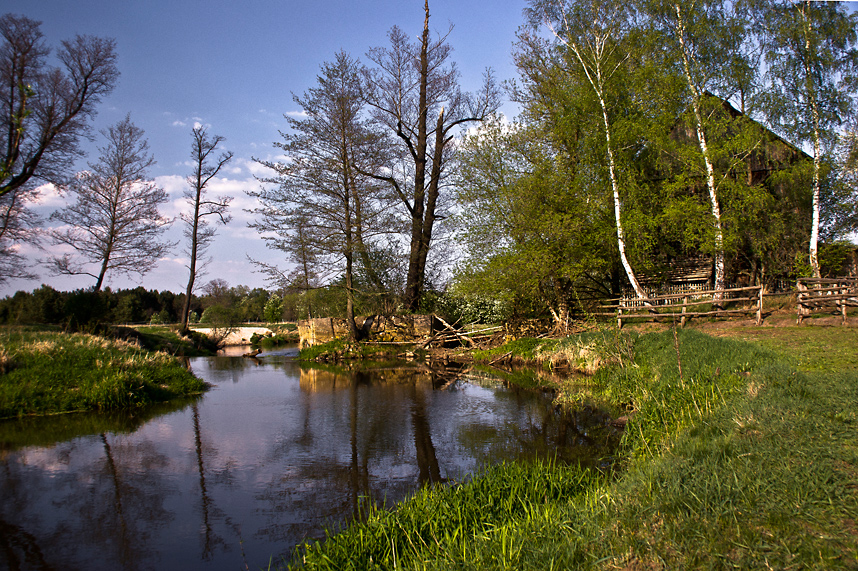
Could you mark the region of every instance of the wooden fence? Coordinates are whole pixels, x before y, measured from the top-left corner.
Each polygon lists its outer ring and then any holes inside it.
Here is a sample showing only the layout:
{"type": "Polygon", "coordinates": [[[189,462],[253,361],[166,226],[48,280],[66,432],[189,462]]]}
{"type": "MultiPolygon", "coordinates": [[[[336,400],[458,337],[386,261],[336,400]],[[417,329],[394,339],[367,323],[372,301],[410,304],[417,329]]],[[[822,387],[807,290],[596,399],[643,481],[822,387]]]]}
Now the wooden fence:
{"type": "Polygon", "coordinates": [[[761,324],[763,309],[763,290],[762,286],[675,293],[643,298],[624,298],[615,300],[609,305],[600,305],[601,309],[614,309],[612,313],[598,313],[603,316],[616,316],[618,326],[622,327],[623,322],[634,319],[654,320],[668,318],[676,320],[678,317],[681,326],[685,325],[687,320],[696,317],[728,317],[738,315],[755,315],[757,325],[761,324]],[[703,310],[695,310],[700,306],[711,305],[711,309],[703,310]],[[715,300],[716,295],[719,299],[715,300]]]}
{"type": "Polygon", "coordinates": [[[800,278],[797,282],[797,324],[801,324],[804,318],[808,316],[815,310],[834,307],[841,313],[843,326],[847,324],[847,307],[858,307],[858,278],[838,278],[830,279],[800,278]]]}

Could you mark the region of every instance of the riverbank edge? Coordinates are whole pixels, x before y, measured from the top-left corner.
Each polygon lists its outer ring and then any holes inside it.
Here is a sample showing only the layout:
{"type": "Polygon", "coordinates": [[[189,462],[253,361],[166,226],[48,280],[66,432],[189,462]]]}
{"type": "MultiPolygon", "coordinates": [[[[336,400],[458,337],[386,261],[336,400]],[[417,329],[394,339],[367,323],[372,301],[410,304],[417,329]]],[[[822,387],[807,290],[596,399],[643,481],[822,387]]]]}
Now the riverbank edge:
{"type": "MultiPolygon", "coordinates": [[[[535,465],[536,481],[553,479],[579,482],[560,497],[510,495],[504,500],[478,490],[506,489],[511,481],[535,481],[510,466],[497,467],[459,486],[425,489],[390,510],[369,510],[362,522],[298,552],[292,565],[308,569],[487,569],[612,568],[635,569],[738,567],[857,568],[855,521],[858,517],[858,493],[854,486],[858,458],[854,445],[858,373],[846,366],[820,372],[788,361],[787,350],[777,353],[758,344],[710,336],[699,331],[668,331],[656,333],[601,333],[603,365],[588,380],[586,394],[559,392],[569,403],[595,397],[629,411],[622,444],[625,468],[614,474],[585,476],[575,467],[535,465]],[[517,508],[469,518],[450,517],[499,500],[517,508]]],[[[490,362],[504,355],[553,367],[542,340],[521,340],[475,358],[490,362]]],[[[554,346],[596,347],[600,340],[592,335],[559,341],[554,346]]]]}
{"type": "MultiPolygon", "coordinates": [[[[81,333],[67,333],[42,327],[16,327],[0,327],[0,419],[19,418],[26,416],[43,416],[97,410],[105,411],[132,408],[200,394],[208,390],[208,385],[193,375],[178,358],[164,351],[155,351],[143,348],[145,344],[139,342],[139,335],[122,332],[115,338],[81,333]]],[[[159,345],[163,340],[149,337],[147,343],[159,345]]]]}

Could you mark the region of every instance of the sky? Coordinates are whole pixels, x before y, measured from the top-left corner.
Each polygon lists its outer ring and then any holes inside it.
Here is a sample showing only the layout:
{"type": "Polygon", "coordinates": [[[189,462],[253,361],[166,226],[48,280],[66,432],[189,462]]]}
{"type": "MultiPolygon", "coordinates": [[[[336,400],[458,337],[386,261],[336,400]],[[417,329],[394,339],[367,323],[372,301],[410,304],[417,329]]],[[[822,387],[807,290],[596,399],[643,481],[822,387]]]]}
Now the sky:
{"type": "MultiPolygon", "coordinates": [[[[241,0],[0,0],[0,14],[12,12],[42,22],[41,30],[48,45],[55,47],[79,34],[116,38],[120,76],[117,88],[101,102],[93,124],[96,140],[83,143],[88,156],[76,166],[78,171],[86,168],[86,161],[95,161],[104,140],[98,132],[130,115],[134,124],[143,129],[157,164],[148,172],[171,197],[161,213],[174,218],[186,207],[182,198],[190,172],[191,130],[196,125],[206,125],[210,134],[227,138],[222,148],[235,154],[225,173],[209,185],[213,195],[233,196],[231,223],[221,228],[209,252],[212,259],[198,285],[219,277],[233,286],[266,287],[265,278],[247,257],[287,268],[283,253],[267,249],[257,232],[249,227],[255,202],[245,192],[260,188],[256,177],[270,174],[252,160],[276,158],[275,142],[287,125],[283,115],[301,112],[291,97],[313,87],[321,66],[342,50],[365,61],[368,48],[387,45],[387,33],[394,24],[417,39],[423,24],[423,0],[241,0]]],[[[486,67],[491,67],[499,81],[516,77],[511,55],[517,29],[523,24],[524,0],[497,0],[486,2],[430,0],[430,26],[434,33],[446,33],[452,23],[454,27],[449,39],[464,90],[477,90],[486,67]]],[[[108,275],[105,283],[113,289],[143,286],[148,289],[184,291],[189,278],[181,222],[177,221],[165,237],[180,244],[143,277],[108,275]]],[[[0,288],[0,297],[47,284],[61,291],[91,287],[95,280],[88,276],[52,276],[35,262],[51,253],[26,247],[21,251],[31,258],[40,280],[11,280],[0,288]]],[[[45,186],[36,211],[46,217],[66,204],[67,199],[45,186]]],[[[508,103],[501,110],[513,116],[515,109],[508,103]]]]}

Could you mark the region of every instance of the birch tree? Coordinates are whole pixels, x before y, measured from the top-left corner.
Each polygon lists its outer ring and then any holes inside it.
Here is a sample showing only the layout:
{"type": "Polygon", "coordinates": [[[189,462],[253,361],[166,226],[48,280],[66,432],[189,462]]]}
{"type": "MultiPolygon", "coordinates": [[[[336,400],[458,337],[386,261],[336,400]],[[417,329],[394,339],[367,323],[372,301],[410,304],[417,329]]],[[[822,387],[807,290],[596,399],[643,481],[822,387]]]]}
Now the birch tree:
{"type": "Polygon", "coordinates": [[[233,157],[233,152],[225,152],[216,157],[214,155],[218,147],[225,139],[220,135],[210,136],[204,126],[193,127],[191,158],[195,170],[188,178],[189,189],[185,191],[184,198],[191,209],[191,213],[184,213],[179,216],[185,224],[185,236],[189,241],[188,249],[189,259],[189,279],[181,319],[183,331],[187,330],[194,284],[199,271],[198,264],[215,237],[216,231],[209,219],[214,219],[216,223],[227,224],[231,218],[226,212],[233,197],[210,198],[207,187],[210,181],[216,177],[222,169],[233,157]]]}
{"type": "Polygon", "coordinates": [[[626,242],[621,213],[620,185],[612,140],[612,122],[608,99],[608,91],[618,69],[626,63],[627,57],[621,44],[629,26],[628,9],[624,4],[610,0],[581,0],[568,7],[562,2],[535,0],[530,7],[531,20],[543,21],[557,40],[572,52],[597,100],[601,114],[608,168],[613,198],[617,244],[622,265],[632,287],[639,298],[647,297],[634,272],[626,254],[626,242]]]}
{"type": "MultiPolygon", "coordinates": [[[[710,118],[706,100],[712,95],[722,93],[725,86],[730,84],[728,71],[737,57],[744,42],[744,29],[737,14],[731,11],[737,6],[720,0],[705,0],[691,3],[656,0],[646,4],[650,28],[656,37],[656,44],[664,48],[666,57],[655,64],[674,68],[684,83],[687,101],[709,201],[713,241],[714,274],[714,290],[724,290],[726,281],[725,242],[719,184],[725,177],[716,180],[716,154],[707,135],[707,124],[710,118]]],[[[717,293],[713,296],[716,301],[722,297],[717,293]]]]}
{"type": "Polygon", "coordinates": [[[856,29],[858,25],[858,13],[848,13],[841,3],[783,0],[758,2],[758,21],[764,31],[765,56],[769,72],[767,113],[772,127],[796,143],[809,143],[813,148],[812,205],[812,224],[808,249],[809,261],[814,277],[820,277],[818,246],[820,227],[820,209],[824,164],[837,139],[837,131],[854,107],[858,72],[858,51],[856,47],[856,29]]]}

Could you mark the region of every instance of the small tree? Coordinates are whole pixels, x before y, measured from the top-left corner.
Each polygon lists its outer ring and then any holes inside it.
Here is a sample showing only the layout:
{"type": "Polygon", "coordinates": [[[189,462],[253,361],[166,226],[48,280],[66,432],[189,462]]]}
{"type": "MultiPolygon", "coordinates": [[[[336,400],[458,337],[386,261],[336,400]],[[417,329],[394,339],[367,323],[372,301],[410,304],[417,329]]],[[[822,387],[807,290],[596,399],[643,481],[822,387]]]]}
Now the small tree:
{"type": "Polygon", "coordinates": [[[218,199],[209,199],[207,195],[207,185],[233,157],[233,152],[226,152],[215,158],[211,157],[224,138],[220,136],[209,137],[205,127],[199,126],[192,130],[192,149],[191,156],[194,166],[194,173],[187,178],[191,189],[185,190],[184,197],[192,209],[191,213],[184,213],[180,216],[186,227],[184,233],[189,242],[188,251],[190,272],[182,314],[182,331],[187,330],[192,296],[195,281],[199,271],[197,265],[214,238],[216,231],[207,219],[214,216],[221,224],[226,224],[231,218],[225,213],[233,197],[225,197],[218,199]]]}
{"type": "Polygon", "coordinates": [[[147,177],[147,170],[153,163],[143,131],[131,122],[130,115],[101,132],[107,141],[106,146],[99,148],[101,154],[97,162],[89,164],[91,170],[81,172],[66,190],[77,197],[75,203],[52,214],[50,219],[66,225],[47,232],[53,244],[71,247],[76,253],[50,257],[47,262],[50,269],[55,275],[89,275],[96,279],[93,291],[100,291],[106,274],[111,270],[121,274],[146,274],[175,244],[160,241],[160,236],[173,221],[160,215],[157,208],[168,200],[167,193],[147,177]]]}
{"type": "Polygon", "coordinates": [[[281,321],[284,308],[284,303],[282,298],[276,293],[272,293],[264,307],[264,318],[267,323],[276,323],[281,321]]]}

